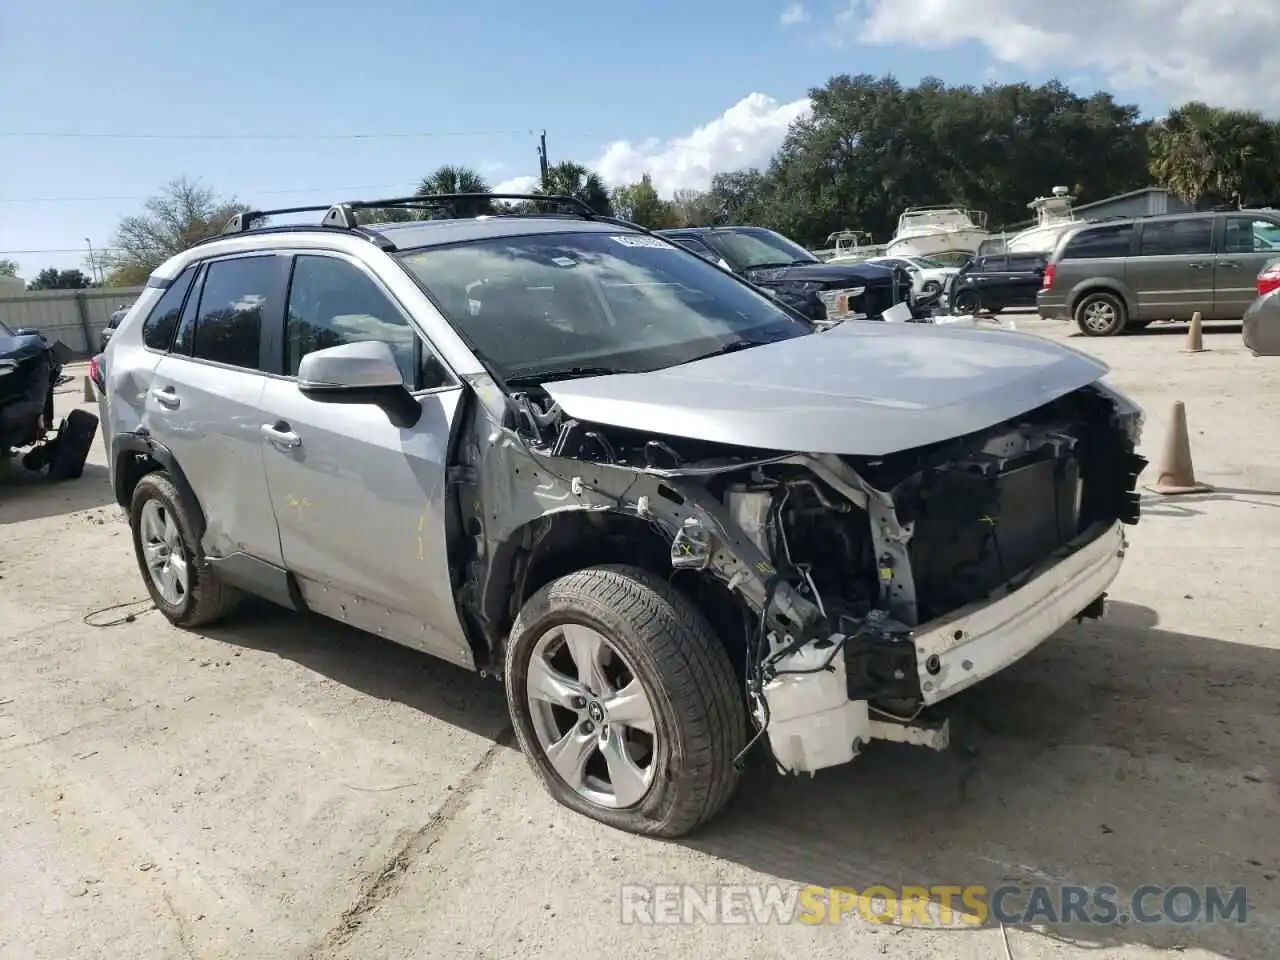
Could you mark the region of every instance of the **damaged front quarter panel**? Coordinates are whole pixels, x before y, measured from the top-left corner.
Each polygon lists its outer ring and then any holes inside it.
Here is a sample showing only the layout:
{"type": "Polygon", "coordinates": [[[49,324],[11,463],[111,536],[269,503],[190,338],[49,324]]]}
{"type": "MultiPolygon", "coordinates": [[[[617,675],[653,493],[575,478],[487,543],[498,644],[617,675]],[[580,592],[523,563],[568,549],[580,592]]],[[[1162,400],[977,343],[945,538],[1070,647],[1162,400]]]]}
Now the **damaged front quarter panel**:
{"type": "MultiPolygon", "coordinates": [[[[568,514],[606,514],[644,524],[664,541],[670,569],[706,572],[743,599],[756,616],[766,609],[770,628],[790,643],[823,625],[821,608],[786,583],[777,581],[777,572],[764,551],[733,522],[724,504],[703,487],[702,479],[729,471],[793,459],[786,455],[734,457],[656,465],[607,462],[567,455],[555,442],[580,424],[565,419],[555,405],[544,411],[520,396],[497,418],[498,403],[481,402],[462,429],[455,478],[467,555],[460,600],[467,618],[484,632],[491,650],[486,673],[500,673],[505,634],[527,594],[528,567],[558,520],[568,514]]],[[[660,439],[653,444],[676,456],[660,439]]]]}

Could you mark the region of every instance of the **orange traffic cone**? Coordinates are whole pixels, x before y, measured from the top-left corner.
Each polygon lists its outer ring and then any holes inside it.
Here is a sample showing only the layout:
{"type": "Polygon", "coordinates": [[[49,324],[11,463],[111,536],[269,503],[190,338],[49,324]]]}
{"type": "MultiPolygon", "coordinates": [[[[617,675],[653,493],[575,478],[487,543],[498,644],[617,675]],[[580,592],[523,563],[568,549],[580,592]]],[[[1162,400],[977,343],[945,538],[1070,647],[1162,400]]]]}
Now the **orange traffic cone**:
{"type": "Polygon", "coordinates": [[[1157,464],[1157,476],[1155,484],[1147,484],[1147,489],[1165,496],[1194,493],[1212,492],[1213,486],[1196,481],[1193,466],[1186,415],[1185,404],[1180,400],[1174,402],[1171,420],[1160,459],[1157,464]]]}
{"type": "Polygon", "coordinates": [[[1204,352],[1202,328],[1202,316],[1200,312],[1194,312],[1191,320],[1183,352],[1189,353],[1204,352]]]}

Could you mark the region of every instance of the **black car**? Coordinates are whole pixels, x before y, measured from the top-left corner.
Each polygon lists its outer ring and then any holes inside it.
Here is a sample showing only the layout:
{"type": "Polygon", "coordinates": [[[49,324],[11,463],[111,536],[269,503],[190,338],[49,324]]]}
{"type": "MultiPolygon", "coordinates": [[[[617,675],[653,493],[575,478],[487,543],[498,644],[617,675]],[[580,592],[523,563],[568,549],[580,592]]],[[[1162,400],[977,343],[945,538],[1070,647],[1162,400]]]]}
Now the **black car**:
{"type": "Polygon", "coordinates": [[[128,311],[128,307],[122,306],[112,313],[106,326],[100,336],[99,347],[100,351],[105,351],[107,345],[115,330],[126,315],[128,311]]]}
{"type": "Polygon", "coordinates": [[[1036,307],[1036,297],[1042,286],[1048,255],[1043,253],[999,253],[977,257],[956,275],[950,288],[950,304],[955,313],[970,314],[981,311],[998,312],[1010,307],[1036,307]]]}
{"type": "Polygon", "coordinates": [[[871,264],[829,264],[820,260],[807,250],[779,233],[764,228],[744,226],[718,227],[682,228],[655,231],[669,240],[713,262],[717,262],[769,292],[816,323],[854,319],[881,319],[885,311],[896,304],[909,299],[912,279],[903,271],[871,264]]]}
{"type": "Polygon", "coordinates": [[[53,431],[55,387],[62,382],[63,361],[60,344],[52,344],[34,329],[11,331],[0,323],[0,458],[7,462],[12,450],[29,447],[22,464],[31,471],[48,467],[52,480],[79,477],[98,426],[98,417],[83,410],[74,411],[53,431]]]}

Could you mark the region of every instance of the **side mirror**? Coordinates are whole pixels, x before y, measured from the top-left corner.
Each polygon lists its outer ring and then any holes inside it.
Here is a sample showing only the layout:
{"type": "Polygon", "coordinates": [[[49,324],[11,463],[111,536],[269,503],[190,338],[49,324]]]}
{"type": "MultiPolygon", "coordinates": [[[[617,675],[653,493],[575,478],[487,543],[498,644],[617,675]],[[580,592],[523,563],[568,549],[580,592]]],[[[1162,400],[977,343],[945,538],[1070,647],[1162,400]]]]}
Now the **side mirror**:
{"type": "Polygon", "coordinates": [[[388,345],[380,341],[361,341],[318,350],[307,354],[301,360],[297,379],[299,391],[316,402],[370,404],[380,407],[396,427],[405,428],[415,426],[421,416],[421,406],[405,386],[401,372],[388,345]]]}

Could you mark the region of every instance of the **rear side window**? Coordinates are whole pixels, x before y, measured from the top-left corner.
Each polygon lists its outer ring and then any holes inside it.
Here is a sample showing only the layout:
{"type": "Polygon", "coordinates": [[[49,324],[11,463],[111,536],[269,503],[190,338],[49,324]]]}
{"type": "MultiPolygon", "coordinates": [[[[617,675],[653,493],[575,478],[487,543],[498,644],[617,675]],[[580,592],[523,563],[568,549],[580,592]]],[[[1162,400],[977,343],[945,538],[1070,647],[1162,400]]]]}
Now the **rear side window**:
{"type": "Polygon", "coordinates": [[[1008,267],[1009,271],[1028,272],[1045,267],[1046,258],[1039,254],[1008,255],[1008,267]]]}
{"type": "Polygon", "coordinates": [[[277,306],[273,301],[279,294],[279,261],[274,255],[215,261],[209,265],[201,293],[191,352],[192,357],[255,370],[259,365],[260,334],[264,314],[277,306]]]}
{"type": "Polygon", "coordinates": [[[1247,217],[1234,216],[1227,218],[1225,224],[1224,253],[1243,253],[1270,252],[1280,250],[1280,226],[1268,220],[1257,220],[1247,217]]]}
{"type": "MultiPolygon", "coordinates": [[[[142,336],[145,346],[155,350],[168,351],[180,319],[184,302],[196,272],[196,266],[189,266],[173,281],[143,323],[142,336]]],[[[114,328],[118,320],[111,324],[114,328]]]]}
{"type": "Polygon", "coordinates": [[[1128,257],[1134,228],[1133,223],[1124,223],[1087,229],[1083,230],[1070,239],[1063,253],[1063,259],[1092,259],[1128,257]]]}
{"type": "Polygon", "coordinates": [[[1140,256],[1196,255],[1212,253],[1212,218],[1205,217],[1180,220],[1148,221],[1144,224],[1140,241],[1140,256]]]}

